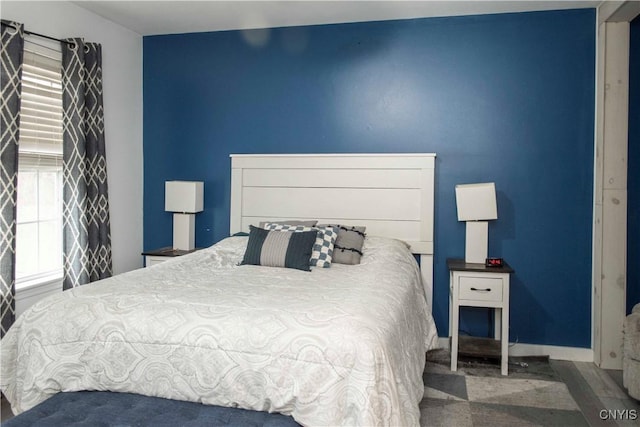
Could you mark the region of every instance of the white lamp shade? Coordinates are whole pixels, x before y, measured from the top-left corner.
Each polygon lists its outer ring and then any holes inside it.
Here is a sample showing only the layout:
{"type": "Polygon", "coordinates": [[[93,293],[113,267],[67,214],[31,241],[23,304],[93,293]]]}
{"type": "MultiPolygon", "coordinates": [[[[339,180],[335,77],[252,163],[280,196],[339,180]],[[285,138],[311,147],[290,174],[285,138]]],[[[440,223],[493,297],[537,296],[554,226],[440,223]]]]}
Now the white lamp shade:
{"type": "Polygon", "coordinates": [[[474,221],[493,220],[497,219],[497,208],[495,187],[495,183],[485,183],[456,185],[455,190],[456,195],[457,213],[459,221],[474,221]]]}
{"type": "Polygon", "coordinates": [[[203,211],[203,191],[204,183],[199,181],[167,181],[165,184],[165,211],[185,213],[194,213],[203,211]]]}

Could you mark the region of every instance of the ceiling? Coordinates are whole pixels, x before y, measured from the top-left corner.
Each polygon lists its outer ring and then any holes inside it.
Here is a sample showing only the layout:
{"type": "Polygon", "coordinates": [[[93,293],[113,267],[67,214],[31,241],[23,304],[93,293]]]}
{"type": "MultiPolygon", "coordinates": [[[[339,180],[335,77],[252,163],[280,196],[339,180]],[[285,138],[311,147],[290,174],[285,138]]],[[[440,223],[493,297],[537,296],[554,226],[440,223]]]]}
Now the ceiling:
{"type": "Polygon", "coordinates": [[[532,11],[543,10],[597,7],[602,1],[565,0],[561,1],[497,1],[481,0],[471,1],[444,1],[72,1],[77,5],[142,35],[168,34],[243,29],[370,21],[427,17],[532,11]]]}

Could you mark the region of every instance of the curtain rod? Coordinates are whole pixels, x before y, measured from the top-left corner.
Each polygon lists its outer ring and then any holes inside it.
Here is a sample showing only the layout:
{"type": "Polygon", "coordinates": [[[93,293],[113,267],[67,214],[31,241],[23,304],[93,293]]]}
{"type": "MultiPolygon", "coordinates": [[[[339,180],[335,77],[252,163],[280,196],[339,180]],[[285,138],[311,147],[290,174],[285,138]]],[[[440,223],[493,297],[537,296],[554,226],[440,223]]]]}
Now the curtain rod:
{"type": "MultiPolygon", "coordinates": [[[[59,39],[49,36],[30,31],[26,30],[23,30],[24,34],[31,35],[59,42],[64,43],[72,47],[72,48],[75,47],[75,43],[64,40],[59,39]]],[[[15,29],[16,30],[18,30],[18,28],[10,24],[8,24],[4,22],[0,23],[5,26],[8,26],[15,29]]]]}

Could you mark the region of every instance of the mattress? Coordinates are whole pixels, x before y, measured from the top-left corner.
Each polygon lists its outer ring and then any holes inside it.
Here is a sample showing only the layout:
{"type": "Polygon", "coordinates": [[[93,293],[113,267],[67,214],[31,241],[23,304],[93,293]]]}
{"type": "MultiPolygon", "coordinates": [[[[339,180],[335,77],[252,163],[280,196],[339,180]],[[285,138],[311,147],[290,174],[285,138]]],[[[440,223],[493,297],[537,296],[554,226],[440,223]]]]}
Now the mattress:
{"type": "Polygon", "coordinates": [[[305,425],[419,425],[419,404],[424,391],[422,379],[426,351],[436,345],[437,333],[426,303],[416,262],[404,243],[397,240],[367,237],[361,264],[353,266],[335,264],[326,269],[314,268],[311,272],[271,267],[240,265],[248,238],[234,236],[202,251],[56,294],[37,303],[20,316],[0,344],[0,386],[16,413],[25,411],[57,393],[85,390],[124,392],[222,406],[282,413],[305,425]]]}

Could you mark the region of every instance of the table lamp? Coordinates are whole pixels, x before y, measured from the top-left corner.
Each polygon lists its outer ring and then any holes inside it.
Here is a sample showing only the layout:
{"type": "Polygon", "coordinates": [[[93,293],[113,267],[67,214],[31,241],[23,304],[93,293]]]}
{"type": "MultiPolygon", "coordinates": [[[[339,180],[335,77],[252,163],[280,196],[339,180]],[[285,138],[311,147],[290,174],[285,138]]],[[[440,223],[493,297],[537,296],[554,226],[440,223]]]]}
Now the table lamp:
{"type": "Polygon", "coordinates": [[[485,183],[456,185],[455,187],[458,221],[466,221],[465,256],[465,263],[485,263],[487,257],[488,243],[488,224],[487,220],[493,220],[497,219],[497,208],[495,188],[495,183],[485,183]]]}
{"type": "Polygon", "coordinates": [[[173,219],[173,249],[180,250],[193,250],[195,247],[195,213],[203,211],[203,189],[204,183],[199,181],[167,181],[165,184],[165,211],[174,212],[173,219]]]}

